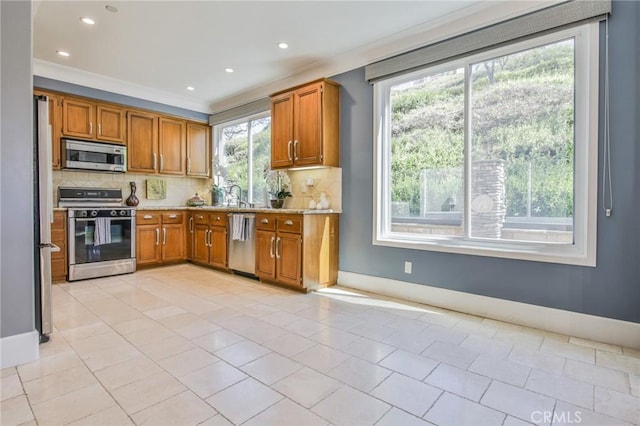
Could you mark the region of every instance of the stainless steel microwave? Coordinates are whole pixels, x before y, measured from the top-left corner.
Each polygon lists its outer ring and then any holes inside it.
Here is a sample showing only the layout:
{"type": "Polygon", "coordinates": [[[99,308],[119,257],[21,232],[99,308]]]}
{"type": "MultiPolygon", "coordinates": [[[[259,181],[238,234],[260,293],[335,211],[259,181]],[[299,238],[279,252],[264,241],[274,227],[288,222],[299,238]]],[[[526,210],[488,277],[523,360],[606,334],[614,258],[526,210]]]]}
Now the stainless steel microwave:
{"type": "Polygon", "coordinates": [[[112,172],[126,172],[127,168],[127,149],[125,146],[112,144],[91,142],[66,138],[62,138],[62,168],[112,172]]]}

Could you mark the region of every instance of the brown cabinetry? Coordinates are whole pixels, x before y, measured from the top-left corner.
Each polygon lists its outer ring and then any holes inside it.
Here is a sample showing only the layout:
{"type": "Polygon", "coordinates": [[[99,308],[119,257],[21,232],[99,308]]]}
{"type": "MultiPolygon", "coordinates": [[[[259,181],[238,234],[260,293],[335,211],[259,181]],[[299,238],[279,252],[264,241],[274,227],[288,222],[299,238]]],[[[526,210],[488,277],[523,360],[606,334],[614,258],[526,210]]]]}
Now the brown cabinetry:
{"type": "Polygon", "coordinates": [[[55,170],[60,169],[61,165],[61,146],[62,116],[61,98],[57,95],[36,90],[33,94],[38,95],[44,95],[48,97],[49,113],[49,125],[51,126],[52,150],[52,168],[55,170]]]}
{"type": "Polygon", "coordinates": [[[158,145],[159,159],[159,163],[158,172],[165,174],[184,175],[186,166],[185,151],[185,132],[186,126],[185,121],[159,117],[159,141],[158,145]]]}
{"type": "Polygon", "coordinates": [[[67,217],[66,212],[60,211],[54,211],[54,221],[51,226],[51,242],[61,249],[59,251],[51,253],[51,267],[52,283],[66,281],[67,273],[67,217]]]}
{"type": "Polygon", "coordinates": [[[88,140],[92,140],[123,144],[125,143],[125,113],[124,109],[113,105],[98,103],[80,99],[64,97],[62,104],[62,134],[66,136],[88,140]]]}
{"type": "Polygon", "coordinates": [[[307,290],[329,285],[335,284],[337,279],[338,243],[338,222],[336,214],[310,215],[263,214],[257,214],[256,219],[256,273],[262,280],[269,281],[307,290]]]}
{"type": "Polygon", "coordinates": [[[187,175],[197,177],[208,177],[210,166],[210,137],[211,131],[209,126],[205,124],[187,123],[187,138],[186,142],[187,148],[187,175]]]}
{"type": "Polygon", "coordinates": [[[271,98],[271,169],[295,167],[322,166],[339,166],[339,126],[340,86],[336,83],[326,79],[322,79],[282,92],[274,94],[271,98]]]}
{"type": "Polygon", "coordinates": [[[177,211],[138,211],[136,215],[137,226],[136,227],[136,257],[138,266],[175,262],[184,260],[186,256],[185,233],[185,212],[177,211]]]}
{"type": "Polygon", "coordinates": [[[155,173],[157,166],[158,157],[157,150],[158,141],[157,126],[158,119],[155,114],[133,111],[127,111],[127,129],[128,135],[127,139],[128,151],[128,171],[133,172],[155,173]]]}
{"type": "Polygon", "coordinates": [[[227,219],[227,213],[218,212],[214,213],[194,213],[193,218],[193,224],[191,260],[196,262],[213,266],[219,268],[226,269],[228,265],[227,219]]]}

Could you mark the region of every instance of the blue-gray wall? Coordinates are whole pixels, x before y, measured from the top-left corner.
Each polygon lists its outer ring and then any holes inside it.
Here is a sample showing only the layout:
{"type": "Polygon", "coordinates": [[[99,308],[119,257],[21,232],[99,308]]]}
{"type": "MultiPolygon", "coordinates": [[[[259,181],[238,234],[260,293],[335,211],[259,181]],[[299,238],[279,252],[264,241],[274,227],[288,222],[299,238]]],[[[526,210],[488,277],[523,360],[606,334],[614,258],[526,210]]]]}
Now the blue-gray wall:
{"type": "Polygon", "coordinates": [[[34,276],[33,255],[34,251],[33,210],[33,166],[32,111],[33,105],[31,71],[31,1],[0,1],[0,70],[1,80],[0,115],[1,125],[0,144],[0,323],[0,338],[34,331],[34,276]]]}
{"type": "MultiPolygon", "coordinates": [[[[343,209],[340,240],[340,270],[416,283],[493,297],[640,323],[640,140],[640,82],[640,2],[614,1],[610,24],[611,135],[614,203],[613,215],[607,219],[599,208],[598,217],[597,268],[583,267],[384,247],[372,246],[373,136],[373,88],[365,81],[363,68],[331,78],[341,84],[341,158],[343,170],[343,209]],[[413,261],[413,275],[403,273],[404,261],[413,261]]],[[[599,170],[602,170],[602,138],[600,138],[599,170]]],[[[603,200],[599,193],[599,207],[603,200]]]]}
{"type": "Polygon", "coordinates": [[[124,95],[114,93],[102,90],[38,76],[34,76],[33,81],[33,87],[66,93],[85,97],[129,106],[182,117],[199,121],[208,122],[209,116],[208,114],[164,104],[124,95]]]}

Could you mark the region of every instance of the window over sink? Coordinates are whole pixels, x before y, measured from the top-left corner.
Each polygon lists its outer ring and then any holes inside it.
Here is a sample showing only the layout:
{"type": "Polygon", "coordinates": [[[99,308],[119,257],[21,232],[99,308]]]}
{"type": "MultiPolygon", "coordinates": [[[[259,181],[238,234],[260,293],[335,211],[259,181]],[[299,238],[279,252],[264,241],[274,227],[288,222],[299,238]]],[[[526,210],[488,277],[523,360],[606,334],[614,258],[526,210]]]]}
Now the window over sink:
{"type": "Polygon", "coordinates": [[[271,112],[267,111],[247,117],[222,123],[214,127],[214,161],[213,170],[214,182],[225,189],[237,184],[242,194],[237,194],[237,189],[229,195],[235,204],[237,196],[241,196],[241,200],[258,206],[266,204],[264,174],[265,168],[269,168],[271,152],[271,112]]]}

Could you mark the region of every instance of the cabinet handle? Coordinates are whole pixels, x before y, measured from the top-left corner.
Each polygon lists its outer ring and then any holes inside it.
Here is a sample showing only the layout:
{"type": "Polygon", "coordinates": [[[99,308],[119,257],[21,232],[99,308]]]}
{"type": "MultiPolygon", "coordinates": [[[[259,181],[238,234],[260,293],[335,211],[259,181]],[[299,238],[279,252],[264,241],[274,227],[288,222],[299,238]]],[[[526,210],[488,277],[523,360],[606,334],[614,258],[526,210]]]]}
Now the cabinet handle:
{"type": "Polygon", "coordinates": [[[277,259],[280,259],[281,257],[279,251],[279,244],[281,240],[279,236],[276,240],[275,245],[275,254],[277,259]]]}
{"type": "Polygon", "coordinates": [[[288,157],[289,161],[292,161],[292,156],[291,151],[292,141],[289,141],[288,144],[287,153],[288,151],[288,157]]]}
{"type": "Polygon", "coordinates": [[[271,237],[270,244],[270,256],[273,260],[274,256],[274,252],[273,248],[275,240],[275,237],[271,237]]]}
{"type": "Polygon", "coordinates": [[[167,232],[166,228],[163,228],[163,245],[166,245],[166,238],[167,232]]]}
{"type": "Polygon", "coordinates": [[[93,132],[93,124],[91,121],[89,124],[89,133],[92,134],[93,132]]]}
{"type": "Polygon", "coordinates": [[[157,156],[155,152],[153,154],[153,168],[155,171],[157,164],[157,156]]]}
{"type": "Polygon", "coordinates": [[[284,221],[284,224],[288,226],[292,226],[293,225],[293,221],[289,220],[284,221]]]}
{"type": "Polygon", "coordinates": [[[170,219],[174,219],[178,217],[177,216],[176,214],[170,214],[169,217],[170,219]]]}
{"type": "Polygon", "coordinates": [[[210,246],[209,243],[209,230],[206,230],[205,233],[205,246],[209,247],[210,246]]]}
{"type": "Polygon", "coordinates": [[[189,232],[192,233],[193,233],[193,217],[190,217],[189,220],[189,232]]]}
{"type": "Polygon", "coordinates": [[[294,156],[294,160],[298,160],[299,157],[298,156],[297,152],[298,142],[299,144],[298,140],[295,140],[293,146],[294,156]]]}
{"type": "Polygon", "coordinates": [[[212,247],[212,231],[210,230],[208,230],[208,241],[209,241],[208,243],[209,247],[212,247]]]}
{"type": "Polygon", "coordinates": [[[221,219],[221,217],[220,216],[216,216],[215,219],[216,221],[220,221],[221,219]]]}
{"type": "Polygon", "coordinates": [[[263,218],[262,220],[261,218],[261,223],[264,224],[268,224],[269,222],[269,220],[265,218],[263,218]]]}
{"type": "Polygon", "coordinates": [[[160,154],[160,171],[162,171],[164,169],[163,164],[163,154],[160,154]]]}
{"type": "Polygon", "coordinates": [[[147,214],[143,216],[143,219],[151,219],[154,217],[151,215],[147,214]]]}
{"type": "Polygon", "coordinates": [[[155,229],[156,235],[156,244],[155,244],[156,246],[159,245],[159,229],[157,228],[155,229]]]}
{"type": "Polygon", "coordinates": [[[98,135],[102,135],[101,128],[101,123],[98,123],[98,135]]]}
{"type": "Polygon", "coordinates": [[[201,215],[197,217],[200,219],[202,219],[205,218],[201,215]]]}
{"type": "Polygon", "coordinates": [[[191,160],[189,156],[187,159],[187,172],[190,173],[191,173],[191,160]]]}

